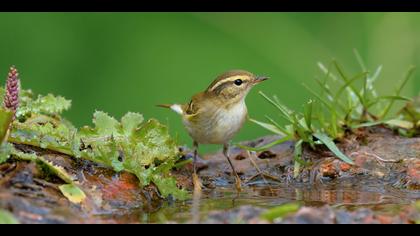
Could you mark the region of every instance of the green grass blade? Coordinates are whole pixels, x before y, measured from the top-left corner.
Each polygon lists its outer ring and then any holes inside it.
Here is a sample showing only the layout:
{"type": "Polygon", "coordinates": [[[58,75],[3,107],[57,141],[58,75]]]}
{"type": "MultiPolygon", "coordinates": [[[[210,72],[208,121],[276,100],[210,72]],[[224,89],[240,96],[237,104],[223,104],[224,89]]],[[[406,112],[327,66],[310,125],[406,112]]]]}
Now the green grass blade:
{"type": "Polygon", "coordinates": [[[393,95],[395,96],[381,96],[374,100],[365,106],[369,108],[370,107],[377,104],[378,103],[382,100],[389,100],[398,101],[396,100],[405,101],[412,101],[412,98],[407,97],[403,96],[399,96],[393,95]]]}
{"type": "MultiPolygon", "coordinates": [[[[401,84],[397,87],[395,96],[400,96],[400,94],[402,90],[408,81],[411,77],[415,70],[415,67],[413,66],[411,66],[405,76],[401,84]]],[[[384,110],[384,111],[381,116],[381,118],[385,118],[393,105],[395,101],[396,100],[391,100],[388,104],[384,110]]]]}
{"type": "MultiPolygon", "coordinates": [[[[318,66],[322,72],[326,75],[326,78],[331,78],[335,81],[339,81],[338,80],[337,76],[332,73],[330,68],[325,67],[321,62],[318,62],[318,66]]],[[[331,67],[333,64],[334,63],[331,63],[331,67]]]]}
{"type": "Polygon", "coordinates": [[[281,104],[280,100],[276,94],[275,94],[272,96],[274,101],[278,104],[281,104]]]}
{"type": "Polygon", "coordinates": [[[378,97],[378,99],[385,100],[397,100],[408,101],[412,101],[412,98],[403,96],[395,95],[393,96],[382,96],[378,97]]]}
{"type": "Polygon", "coordinates": [[[343,92],[346,89],[351,86],[352,86],[352,83],[355,82],[355,81],[366,77],[367,73],[368,72],[364,72],[346,81],[339,89],[335,95],[334,100],[334,101],[338,101],[338,100],[340,96],[343,92]]]}
{"type": "Polygon", "coordinates": [[[331,136],[335,138],[339,137],[338,136],[338,126],[337,117],[335,113],[333,113],[335,112],[331,113],[331,125],[330,123],[331,129],[331,136]]]}
{"type": "Polygon", "coordinates": [[[356,128],[367,127],[373,126],[381,124],[385,124],[391,126],[397,127],[405,129],[410,129],[414,128],[414,126],[413,122],[408,121],[399,119],[392,119],[388,120],[384,120],[369,122],[364,123],[352,126],[352,128],[356,128]]]}
{"type": "Polygon", "coordinates": [[[272,132],[273,133],[283,136],[286,136],[286,133],[284,132],[276,126],[268,123],[258,121],[254,119],[248,119],[252,122],[272,132]]]}
{"type": "MultiPolygon", "coordinates": [[[[338,133],[338,129],[337,124],[338,126],[337,119],[338,119],[337,115],[337,111],[334,105],[332,104],[331,104],[310,88],[307,85],[303,84],[304,87],[310,92],[318,99],[322,102],[322,103],[328,110],[328,111],[331,115],[331,121],[330,126],[325,126],[323,127],[328,128],[328,132],[334,137],[337,137],[338,133]]],[[[321,119],[320,122],[322,122],[321,119]]]]}
{"type": "Polygon", "coordinates": [[[286,129],[281,126],[270,117],[266,115],[266,117],[265,115],[266,119],[279,129],[279,130],[288,135],[291,135],[286,129]]]}
{"type": "Polygon", "coordinates": [[[269,116],[267,115],[265,115],[265,118],[278,128],[281,129],[283,129],[280,124],[279,124],[273,119],[269,116]]]}
{"type": "Polygon", "coordinates": [[[1,225],[6,224],[19,224],[19,222],[15,217],[13,214],[8,211],[1,209],[0,210],[0,223],[1,225]]]}
{"type": "Polygon", "coordinates": [[[372,76],[368,76],[367,79],[367,85],[366,96],[368,96],[368,92],[372,98],[377,98],[378,96],[378,95],[374,87],[374,84],[377,79],[379,76],[382,70],[382,65],[377,68],[372,76]]]}
{"type": "MultiPolygon", "coordinates": [[[[293,111],[286,106],[281,103],[278,101],[277,102],[278,106],[282,108],[286,113],[287,111],[287,114],[292,115],[290,114],[295,113],[297,112],[293,111]]],[[[276,99],[277,101],[277,96],[276,99]]]]}
{"type": "Polygon", "coordinates": [[[354,129],[366,127],[376,126],[377,125],[383,124],[387,121],[384,121],[380,120],[381,121],[364,122],[364,123],[352,125],[351,128],[354,129]]]}
{"type": "Polygon", "coordinates": [[[353,51],[358,62],[360,66],[363,71],[367,71],[365,64],[362,58],[357,49],[353,49],[353,51]]]}
{"type": "Polygon", "coordinates": [[[318,132],[312,135],[318,139],[331,151],[339,158],[345,162],[349,164],[354,164],[354,162],[348,157],[340,151],[331,138],[327,135],[323,133],[318,132]]]}
{"type": "Polygon", "coordinates": [[[321,92],[321,96],[323,96],[325,91],[326,95],[327,93],[327,98],[331,98],[332,101],[333,95],[333,94],[330,88],[326,82],[322,82],[321,80],[315,78],[316,83],[320,86],[322,90],[321,92]]]}
{"type": "Polygon", "coordinates": [[[315,106],[316,110],[315,114],[316,114],[313,119],[319,121],[316,123],[318,123],[322,130],[326,130],[328,127],[325,117],[324,110],[323,112],[323,107],[319,106],[315,106]]]}
{"type": "Polygon", "coordinates": [[[373,75],[374,76],[369,77],[369,81],[370,85],[374,86],[373,85],[373,84],[379,76],[382,70],[382,65],[380,65],[375,71],[373,75]]]}
{"type": "MultiPolygon", "coordinates": [[[[336,69],[339,73],[341,78],[342,78],[345,83],[347,83],[349,80],[345,74],[343,70],[337,62],[338,61],[334,61],[334,66],[335,64],[336,69]]],[[[364,100],[363,97],[355,87],[350,83],[348,87],[357,97],[359,99],[360,103],[364,104],[364,100]]]]}
{"type": "Polygon", "coordinates": [[[405,129],[409,130],[414,128],[414,123],[409,121],[398,119],[392,119],[385,122],[384,123],[388,125],[405,129]]]}
{"type": "Polygon", "coordinates": [[[362,92],[361,92],[363,96],[364,103],[365,105],[368,100],[368,92],[367,94],[368,88],[368,73],[367,71],[364,77],[362,92]]]}
{"type": "Polygon", "coordinates": [[[310,87],[305,84],[302,84],[307,90],[321,102],[330,110],[332,109],[330,102],[327,101],[323,98],[316,92],[310,88],[310,87]]]}
{"type": "Polygon", "coordinates": [[[400,85],[397,89],[397,97],[401,92],[403,88],[404,88],[408,81],[410,79],[416,68],[415,66],[411,66],[408,71],[401,84],[400,85]]]}
{"type": "Polygon", "coordinates": [[[313,100],[310,100],[305,104],[304,109],[304,116],[306,124],[309,130],[312,130],[312,120],[313,104],[313,100]]]}
{"type": "Polygon", "coordinates": [[[333,63],[335,67],[341,78],[345,81],[347,81],[348,80],[346,75],[345,75],[344,71],[341,67],[336,60],[333,60],[333,63]]]}
{"type": "MultiPolygon", "coordinates": [[[[315,79],[315,80],[321,88],[322,90],[320,94],[320,96],[324,96],[325,95],[324,92],[326,93],[326,97],[329,102],[333,103],[334,101],[334,97],[333,93],[330,88],[326,83],[324,83],[318,79],[315,79]]],[[[337,102],[336,100],[336,105],[339,107],[342,112],[346,113],[346,109],[345,107],[339,99],[337,102]]]]}
{"type": "Polygon", "coordinates": [[[296,178],[297,178],[300,172],[301,163],[302,159],[302,146],[303,140],[300,140],[296,142],[294,152],[294,166],[293,177],[296,178]]]}
{"type": "Polygon", "coordinates": [[[288,121],[292,123],[293,121],[291,117],[288,109],[285,109],[285,107],[276,102],[261,91],[258,93],[263,96],[266,100],[277,108],[284,116],[288,121]]]}
{"type": "Polygon", "coordinates": [[[295,123],[293,125],[294,129],[299,137],[300,138],[304,140],[305,141],[309,140],[308,139],[308,137],[307,133],[311,133],[306,131],[308,131],[305,127],[300,124],[296,117],[294,117],[295,119],[295,123]]]}
{"type": "Polygon", "coordinates": [[[383,96],[377,97],[377,98],[366,105],[366,108],[369,108],[377,104],[382,100],[391,100],[398,101],[396,100],[405,101],[412,101],[412,98],[407,97],[403,96],[399,96],[393,95],[395,96],[383,96]]]}
{"type": "MultiPolygon", "coordinates": [[[[338,77],[333,74],[332,73],[330,67],[331,67],[335,64],[333,62],[331,63],[329,68],[328,69],[320,62],[318,62],[318,66],[322,72],[324,72],[326,76],[323,82],[318,79],[316,79],[314,80],[318,83],[322,90],[326,92],[327,94],[327,100],[331,101],[332,104],[334,101],[334,96],[331,90],[327,84],[327,79],[332,77],[333,81],[342,82],[336,78],[338,77]]],[[[346,113],[347,111],[346,107],[344,106],[340,100],[338,100],[337,102],[336,100],[335,106],[338,106],[343,113],[346,113]]],[[[321,92],[321,96],[323,96],[323,92],[321,92]]],[[[311,92],[312,94],[314,93],[312,92],[311,92]]]]}

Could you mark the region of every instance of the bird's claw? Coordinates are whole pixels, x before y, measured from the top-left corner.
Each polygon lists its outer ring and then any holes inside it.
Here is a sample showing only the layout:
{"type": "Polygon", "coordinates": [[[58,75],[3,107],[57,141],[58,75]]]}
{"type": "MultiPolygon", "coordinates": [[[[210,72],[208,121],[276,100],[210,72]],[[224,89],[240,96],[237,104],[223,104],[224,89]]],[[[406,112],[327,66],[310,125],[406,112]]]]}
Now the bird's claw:
{"type": "Polygon", "coordinates": [[[193,180],[194,190],[197,191],[201,191],[202,189],[202,184],[197,174],[195,173],[193,173],[192,178],[193,176],[193,180]]]}
{"type": "Polygon", "coordinates": [[[237,175],[235,175],[235,183],[236,189],[239,193],[240,192],[242,191],[241,184],[242,186],[242,182],[239,176],[237,175]]]}

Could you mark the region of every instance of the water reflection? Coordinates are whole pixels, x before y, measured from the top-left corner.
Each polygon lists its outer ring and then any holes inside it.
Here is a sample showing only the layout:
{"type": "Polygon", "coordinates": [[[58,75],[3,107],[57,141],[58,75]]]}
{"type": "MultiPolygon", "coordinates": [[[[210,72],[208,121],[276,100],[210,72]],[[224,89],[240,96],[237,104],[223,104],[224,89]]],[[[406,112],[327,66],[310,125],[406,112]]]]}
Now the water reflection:
{"type": "MultiPolygon", "coordinates": [[[[356,183],[344,183],[337,184],[327,184],[311,186],[303,186],[293,187],[285,185],[279,186],[255,186],[246,188],[243,192],[238,193],[231,188],[217,188],[213,190],[208,190],[203,192],[203,198],[200,203],[200,213],[202,218],[206,216],[210,211],[217,210],[227,210],[239,207],[245,205],[250,205],[264,208],[268,208],[290,202],[298,201],[307,206],[321,206],[328,204],[337,207],[342,207],[348,209],[356,209],[361,206],[370,208],[377,211],[389,210],[387,206],[395,204],[408,204],[413,200],[408,197],[394,196],[391,192],[387,190],[387,186],[383,184],[364,182],[356,183]]],[[[190,210],[191,201],[181,203],[177,203],[170,206],[165,204],[157,213],[147,214],[146,222],[187,222],[191,219],[190,210]]]]}

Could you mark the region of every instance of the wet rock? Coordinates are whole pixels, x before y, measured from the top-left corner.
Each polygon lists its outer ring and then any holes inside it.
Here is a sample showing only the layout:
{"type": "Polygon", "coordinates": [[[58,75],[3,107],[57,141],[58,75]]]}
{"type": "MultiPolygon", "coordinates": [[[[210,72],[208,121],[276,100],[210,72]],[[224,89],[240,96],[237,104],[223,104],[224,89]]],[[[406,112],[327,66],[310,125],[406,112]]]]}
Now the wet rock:
{"type": "Polygon", "coordinates": [[[296,213],[292,216],[286,217],[282,222],[282,223],[291,224],[331,224],[335,223],[334,218],[334,213],[330,206],[325,206],[320,208],[308,207],[303,207],[296,213]]]}
{"type": "Polygon", "coordinates": [[[346,163],[340,163],[340,170],[344,172],[348,172],[351,168],[351,165],[346,163]]]}
{"type": "Polygon", "coordinates": [[[320,171],[322,176],[325,177],[331,178],[333,179],[338,177],[339,175],[339,171],[340,171],[337,167],[336,163],[332,162],[328,162],[328,163],[321,164],[320,171]]]}
{"type": "Polygon", "coordinates": [[[313,207],[303,207],[296,213],[290,215],[279,223],[316,224],[409,224],[415,222],[415,219],[419,219],[419,212],[411,205],[407,205],[399,207],[399,214],[394,214],[387,212],[375,211],[369,208],[361,208],[354,210],[335,209],[329,206],[324,206],[319,208],[313,207]]]}
{"type": "Polygon", "coordinates": [[[364,208],[365,209],[359,209],[354,212],[347,211],[341,210],[337,211],[335,215],[337,224],[378,224],[381,222],[380,221],[376,219],[372,210],[364,208]]]}
{"type": "Polygon", "coordinates": [[[210,224],[260,224],[269,223],[266,221],[261,219],[260,216],[264,210],[261,208],[250,206],[242,206],[233,210],[221,211],[216,211],[209,213],[206,219],[199,223],[210,224]]]}
{"type": "Polygon", "coordinates": [[[276,154],[270,151],[265,151],[261,152],[258,156],[258,158],[262,159],[266,159],[275,158],[276,156],[276,154]]]}
{"type": "Polygon", "coordinates": [[[407,175],[407,186],[409,189],[416,190],[420,190],[420,160],[417,159],[412,161],[408,164],[406,173],[407,175]]]}
{"type": "Polygon", "coordinates": [[[222,211],[209,211],[207,219],[201,222],[202,223],[230,224],[241,223],[268,223],[291,224],[411,224],[420,221],[420,209],[416,209],[415,205],[411,204],[412,205],[391,205],[383,208],[382,211],[376,211],[370,208],[345,209],[332,207],[327,205],[317,206],[304,206],[294,213],[289,213],[283,218],[279,218],[273,219],[273,222],[267,222],[259,217],[268,209],[246,205],[233,209],[222,211]],[[394,210],[398,214],[392,213],[394,210]],[[391,208],[387,211],[385,209],[387,208],[391,208]]]}

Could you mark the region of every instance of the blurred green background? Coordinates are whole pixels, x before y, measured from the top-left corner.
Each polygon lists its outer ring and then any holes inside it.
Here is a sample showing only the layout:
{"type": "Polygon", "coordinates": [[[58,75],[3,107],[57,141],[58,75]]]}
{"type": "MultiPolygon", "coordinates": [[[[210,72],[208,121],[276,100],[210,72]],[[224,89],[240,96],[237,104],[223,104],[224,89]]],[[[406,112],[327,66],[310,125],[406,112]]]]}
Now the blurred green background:
{"type": "MultiPolygon", "coordinates": [[[[175,113],[155,106],[162,103],[187,102],[194,93],[204,90],[217,75],[229,69],[246,69],[256,74],[270,76],[271,80],[262,84],[248,96],[247,103],[251,117],[261,119],[267,114],[275,111],[257,93],[259,89],[269,94],[276,94],[287,105],[299,110],[310,94],[301,87],[302,81],[312,85],[314,76],[321,75],[316,65],[319,60],[326,64],[336,57],[351,75],[360,70],[353,53],[354,47],[358,50],[371,70],[380,65],[384,66],[378,88],[380,92],[390,92],[411,64],[420,66],[420,14],[414,13],[0,13],[0,75],[6,77],[9,66],[13,64],[20,70],[23,88],[32,88],[35,92],[60,94],[73,101],[72,109],[64,115],[78,126],[90,124],[92,115],[96,109],[105,111],[118,118],[128,111],[142,112],[146,118],[155,117],[169,125],[173,134],[179,136],[180,142],[190,145],[191,141],[182,127],[181,120],[175,113]]],[[[253,139],[268,133],[255,125],[248,122],[235,140],[253,139]]],[[[420,92],[420,83],[417,75],[406,88],[404,95],[412,96],[420,92]]],[[[201,150],[212,150],[216,147],[207,147],[201,150]]]]}

